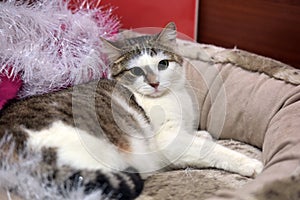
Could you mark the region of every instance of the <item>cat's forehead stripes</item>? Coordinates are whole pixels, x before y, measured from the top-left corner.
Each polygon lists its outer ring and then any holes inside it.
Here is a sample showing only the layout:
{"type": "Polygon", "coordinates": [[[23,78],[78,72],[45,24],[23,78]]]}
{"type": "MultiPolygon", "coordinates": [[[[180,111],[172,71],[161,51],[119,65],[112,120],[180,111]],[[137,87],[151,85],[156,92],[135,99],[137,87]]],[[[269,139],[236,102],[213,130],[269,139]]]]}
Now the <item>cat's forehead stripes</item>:
{"type": "MultiPolygon", "coordinates": [[[[164,43],[163,41],[159,40],[157,35],[146,35],[142,36],[120,40],[113,43],[113,44],[119,50],[119,56],[113,59],[115,60],[111,60],[110,69],[112,77],[115,78],[122,75],[130,69],[130,67],[136,67],[134,66],[130,66],[130,62],[138,57],[146,54],[153,57],[161,53],[165,54],[166,59],[170,61],[177,62],[181,66],[183,61],[182,57],[176,53],[174,44],[168,43],[164,43]]],[[[146,66],[146,63],[142,64],[146,66]]]]}
{"type": "Polygon", "coordinates": [[[157,55],[161,52],[162,53],[167,57],[166,59],[172,62],[177,62],[181,67],[183,63],[183,58],[179,55],[175,53],[169,51],[161,50],[163,49],[148,48],[144,48],[146,49],[141,49],[134,51],[130,51],[125,53],[112,63],[110,67],[111,69],[111,71],[112,77],[116,77],[123,74],[124,73],[129,70],[129,68],[128,63],[132,60],[140,56],[144,53],[149,54],[147,55],[153,56],[157,55]]]}
{"type": "Polygon", "coordinates": [[[122,54],[122,56],[121,56],[114,61],[113,63],[116,64],[121,63],[125,61],[126,62],[137,56],[139,56],[139,55],[147,53],[148,54],[151,56],[154,56],[158,54],[158,50],[157,50],[153,48],[147,48],[143,49],[136,49],[131,51],[127,51],[122,54]]]}
{"type": "Polygon", "coordinates": [[[150,45],[154,42],[154,37],[152,36],[146,35],[148,36],[142,36],[133,38],[129,38],[124,40],[123,47],[124,49],[128,48],[135,49],[140,49],[140,47],[146,47],[150,45]]]}

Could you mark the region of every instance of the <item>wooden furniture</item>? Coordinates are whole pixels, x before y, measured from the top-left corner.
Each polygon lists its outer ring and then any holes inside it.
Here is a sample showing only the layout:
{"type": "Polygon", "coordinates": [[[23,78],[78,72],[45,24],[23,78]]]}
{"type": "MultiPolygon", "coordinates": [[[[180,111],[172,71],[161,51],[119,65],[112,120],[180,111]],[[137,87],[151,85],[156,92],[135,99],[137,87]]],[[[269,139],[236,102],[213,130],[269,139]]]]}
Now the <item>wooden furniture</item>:
{"type": "Polygon", "coordinates": [[[230,48],[236,46],[239,48],[276,59],[296,67],[300,68],[300,0],[250,0],[246,1],[242,0],[200,0],[199,7],[198,42],[204,43],[208,43],[230,48]]]}

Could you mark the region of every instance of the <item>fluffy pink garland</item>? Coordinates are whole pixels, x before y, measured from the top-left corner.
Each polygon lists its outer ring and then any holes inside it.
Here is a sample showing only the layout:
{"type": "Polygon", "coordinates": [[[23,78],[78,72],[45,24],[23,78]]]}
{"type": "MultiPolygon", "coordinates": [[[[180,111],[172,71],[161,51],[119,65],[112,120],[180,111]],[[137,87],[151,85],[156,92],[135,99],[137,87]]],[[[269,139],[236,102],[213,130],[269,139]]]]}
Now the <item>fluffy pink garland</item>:
{"type": "MultiPolygon", "coordinates": [[[[107,70],[100,42],[99,37],[110,38],[118,31],[119,23],[117,19],[112,16],[111,9],[92,9],[89,5],[99,5],[99,0],[81,0],[81,6],[76,11],[68,9],[68,1],[54,0],[50,0],[38,1],[34,4],[30,5],[27,4],[17,5],[16,1],[12,0],[0,3],[0,39],[1,43],[0,48],[0,90],[6,89],[11,90],[6,86],[10,85],[12,93],[21,86],[17,78],[19,76],[23,83],[22,87],[18,94],[20,98],[49,92],[91,80],[100,78],[106,76],[107,70]]],[[[0,91],[0,100],[9,97],[3,97],[3,92],[0,91]]]]}

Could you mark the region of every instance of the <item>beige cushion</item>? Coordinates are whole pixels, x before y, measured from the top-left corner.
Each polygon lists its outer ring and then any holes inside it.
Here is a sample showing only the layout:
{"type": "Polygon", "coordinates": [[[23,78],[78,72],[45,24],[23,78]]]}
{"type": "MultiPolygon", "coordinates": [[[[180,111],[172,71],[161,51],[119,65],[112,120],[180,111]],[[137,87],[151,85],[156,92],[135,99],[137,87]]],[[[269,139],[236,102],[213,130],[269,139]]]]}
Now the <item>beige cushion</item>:
{"type": "MultiPolygon", "coordinates": [[[[277,180],[285,180],[292,176],[298,176],[297,168],[300,168],[300,86],[294,85],[271,77],[262,73],[252,72],[235,65],[235,63],[220,63],[212,62],[209,58],[222,51],[229,51],[224,49],[206,45],[193,44],[193,54],[189,53],[187,44],[183,51],[184,55],[189,58],[189,65],[187,68],[187,78],[190,82],[196,94],[198,100],[200,112],[200,128],[207,130],[217,138],[230,138],[245,142],[256,146],[262,148],[262,155],[265,168],[263,172],[255,180],[250,182],[238,192],[233,192],[229,194],[223,195],[221,199],[226,199],[237,198],[238,194],[260,194],[264,187],[271,184],[277,180]]],[[[264,58],[261,56],[261,62],[256,64],[264,65],[264,58]]],[[[300,183],[298,188],[300,192],[300,183]]]]}

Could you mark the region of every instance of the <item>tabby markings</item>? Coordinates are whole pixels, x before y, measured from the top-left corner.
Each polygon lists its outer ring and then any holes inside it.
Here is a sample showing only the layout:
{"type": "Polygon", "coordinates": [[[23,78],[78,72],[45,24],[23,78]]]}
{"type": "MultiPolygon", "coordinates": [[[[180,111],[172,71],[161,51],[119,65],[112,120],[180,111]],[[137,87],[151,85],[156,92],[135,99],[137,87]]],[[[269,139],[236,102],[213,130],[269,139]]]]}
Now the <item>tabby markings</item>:
{"type": "Polygon", "coordinates": [[[67,125],[60,121],[55,121],[48,129],[44,129],[40,131],[36,131],[25,129],[29,136],[28,141],[29,146],[35,150],[39,151],[41,149],[45,147],[51,147],[57,149],[57,161],[59,166],[67,165],[79,169],[89,169],[93,170],[98,169],[112,169],[110,168],[119,169],[124,169],[126,165],[117,150],[114,146],[103,139],[98,138],[93,136],[78,128],[67,125]]]}

